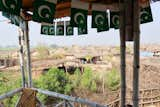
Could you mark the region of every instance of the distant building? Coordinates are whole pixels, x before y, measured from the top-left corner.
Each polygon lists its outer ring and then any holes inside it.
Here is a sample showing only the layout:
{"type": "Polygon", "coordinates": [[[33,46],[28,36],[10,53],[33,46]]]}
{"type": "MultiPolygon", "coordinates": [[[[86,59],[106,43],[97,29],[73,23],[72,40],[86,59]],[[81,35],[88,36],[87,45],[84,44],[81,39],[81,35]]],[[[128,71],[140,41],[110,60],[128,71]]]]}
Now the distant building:
{"type": "Polygon", "coordinates": [[[160,57],[160,51],[154,51],[154,52],[153,56],[160,57]]]}
{"type": "Polygon", "coordinates": [[[4,68],[14,66],[18,64],[17,60],[13,59],[5,58],[0,58],[0,68],[4,68]]]}
{"type": "Polygon", "coordinates": [[[92,56],[88,57],[86,56],[82,56],[84,57],[80,57],[76,58],[82,63],[80,64],[96,64],[101,62],[102,60],[102,56],[92,56]]]}
{"type": "Polygon", "coordinates": [[[75,58],[76,57],[72,54],[66,54],[65,57],[66,60],[74,60],[75,58]]]}
{"type": "Polygon", "coordinates": [[[79,69],[81,73],[82,71],[83,73],[84,69],[81,65],[79,61],[75,60],[66,60],[62,61],[57,64],[57,68],[64,71],[69,73],[72,74],[78,69],[79,69]]]}

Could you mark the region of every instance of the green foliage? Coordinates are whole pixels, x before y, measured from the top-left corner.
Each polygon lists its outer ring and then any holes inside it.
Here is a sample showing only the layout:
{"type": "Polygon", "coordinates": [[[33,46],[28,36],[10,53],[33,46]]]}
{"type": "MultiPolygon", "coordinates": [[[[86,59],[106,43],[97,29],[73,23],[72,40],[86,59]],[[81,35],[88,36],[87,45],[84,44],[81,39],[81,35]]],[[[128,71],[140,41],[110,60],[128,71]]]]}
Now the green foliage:
{"type": "Polygon", "coordinates": [[[88,55],[84,57],[88,60],[86,61],[88,61],[92,59],[92,56],[88,55]]]}
{"type": "Polygon", "coordinates": [[[72,85],[75,89],[76,88],[78,87],[81,80],[81,74],[79,69],[76,69],[76,70],[73,75],[69,75],[69,78],[72,83],[72,85]]]}
{"type": "Polygon", "coordinates": [[[93,70],[92,72],[91,68],[86,67],[84,70],[84,73],[82,75],[80,85],[81,83],[82,88],[86,88],[91,90],[92,91],[96,91],[97,87],[96,88],[96,84],[93,74],[93,70]]]}
{"type": "Polygon", "coordinates": [[[74,89],[79,88],[86,89],[92,91],[96,91],[97,90],[97,86],[96,81],[94,77],[93,72],[91,69],[91,68],[86,67],[84,70],[85,71],[81,74],[78,68],[75,72],[74,75],[71,75],[70,78],[74,87],[74,89]]]}
{"type": "Polygon", "coordinates": [[[36,56],[40,59],[43,59],[48,57],[49,55],[49,50],[47,46],[43,45],[40,45],[36,47],[36,51],[38,52],[38,56],[36,56]]]}
{"type": "Polygon", "coordinates": [[[108,87],[110,89],[113,91],[113,90],[117,90],[119,88],[120,84],[120,76],[117,70],[116,69],[112,69],[111,71],[107,73],[105,83],[108,87]]]}
{"type": "MultiPolygon", "coordinates": [[[[60,93],[65,94],[70,94],[71,91],[73,87],[72,88],[71,82],[70,82],[68,77],[65,73],[64,71],[54,68],[51,68],[46,74],[42,75],[36,83],[36,86],[39,88],[51,91],[60,93]]],[[[48,97],[46,96],[40,95],[42,96],[40,96],[43,101],[46,101],[48,97]]]]}
{"type": "MultiPolygon", "coordinates": [[[[2,73],[0,73],[0,95],[1,95],[15,89],[20,87],[21,85],[21,79],[11,80],[9,79],[11,78],[5,77],[6,76],[2,73]]],[[[18,95],[14,95],[13,97],[6,99],[2,102],[4,102],[5,107],[14,107],[17,101],[19,96],[18,95]]]]}

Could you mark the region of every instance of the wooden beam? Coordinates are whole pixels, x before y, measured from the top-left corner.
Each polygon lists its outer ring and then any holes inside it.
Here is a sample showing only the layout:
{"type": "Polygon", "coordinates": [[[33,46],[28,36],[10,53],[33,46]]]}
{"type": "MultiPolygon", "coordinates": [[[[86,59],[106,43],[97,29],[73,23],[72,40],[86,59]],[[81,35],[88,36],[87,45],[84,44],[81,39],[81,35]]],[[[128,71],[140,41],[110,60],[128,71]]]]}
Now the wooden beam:
{"type": "Polygon", "coordinates": [[[125,31],[125,5],[123,0],[120,0],[120,5],[119,3],[120,7],[120,50],[121,58],[120,56],[121,60],[121,64],[120,62],[121,66],[120,64],[121,68],[121,102],[120,107],[125,107],[126,99],[126,49],[125,34],[126,34],[125,31]]]}
{"type": "Polygon", "coordinates": [[[133,15],[134,19],[133,20],[134,27],[133,27],[134,43],[134,59],[133,74],[133,107],[138,107],[139,105],[139,70],[140,66],[139,64],[139,60],[140,56],[139,58],[140,43],[140,5],[139,0],[134,0],[134,3],[133,10],[134,8],[133,12],[134,10],[133,15]]]}

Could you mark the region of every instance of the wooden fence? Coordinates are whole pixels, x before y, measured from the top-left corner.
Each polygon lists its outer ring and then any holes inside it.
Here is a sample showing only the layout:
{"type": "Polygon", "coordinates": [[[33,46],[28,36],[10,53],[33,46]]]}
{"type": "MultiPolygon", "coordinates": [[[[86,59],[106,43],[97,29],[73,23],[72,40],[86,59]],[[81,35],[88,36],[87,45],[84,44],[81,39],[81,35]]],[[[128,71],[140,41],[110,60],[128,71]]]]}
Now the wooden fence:
{"type": "MultiPolygon", "coordinates": [[[[160,107],[160,89],[152,88],[154,89],[144,89],[139,91],[139,107],[160,107]]],[[[120,107],[120,98],[114,101],[109,104],[108,103],[108,107],[120,107]]],[[[126,102],[129,104],[133,104],[132,99],[133,98],[126,98],[126,102]]],[[[133,92],[131,90],[130,92],[131,96],[133,92]]]]}

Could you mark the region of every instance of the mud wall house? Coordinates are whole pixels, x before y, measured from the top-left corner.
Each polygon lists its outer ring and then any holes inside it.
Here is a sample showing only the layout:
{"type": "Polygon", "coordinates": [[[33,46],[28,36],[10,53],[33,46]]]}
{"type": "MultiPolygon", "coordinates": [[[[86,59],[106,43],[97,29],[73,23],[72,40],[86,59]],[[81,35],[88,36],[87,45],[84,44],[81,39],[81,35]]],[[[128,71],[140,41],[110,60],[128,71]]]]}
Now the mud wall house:
{"type": "Polygon", "coordinates": [[[3,59],[0,59],[0,67],[5,65],[3,64],[5,63],[3,59]]]}
{"type": "Polygon", "coordinates": [[[79,72],[83,72],[84,69],[83,68],[80,64],[80,62],[76,60],[64,60],[64,61],[57,64],[57,68],[60,70],[64,70],[62,71],[67,72],[71,74],[72,74],[78,69],[81,71],[79,72]]]}
{"type": "Polygon", "coordinates": [[[87,63],[87,59],[83,57],[81,58],[77,58],[80,62],[82,64],[86,64],[87,63]]]}
{"type": "Polygon", "coordinates": [[[65,59],[70,60],[74,60],[75,58],[76,57],[72,54],[66,54],[65,57],[65,59]]]}
{"type": "Polygon", "coordinates": [[[0,59],[0,67],[9,67],[10,66],[9,59],[0,59]]]}
{"type": "Polygon", "coordinates": [[[90,55],[89,57],[85,56],[77,57],[77,58],[81,64],[96,64],[100,62],[101,60],[102,62],[102,56],[94,56],[90,55]]]}
{"type": "Polygon", "coordinates": [[[92,59],[91,59],[94,64],[97,64],[98,62],[102,61],[102,56],[93,56],[92,59]]]}
{"type": "Polygon", "coordinates": [[[9,67],[14,66],[18,64],[18,61],[15,59],[1,58],[0,61],[0,67],[9,67]]]}

